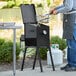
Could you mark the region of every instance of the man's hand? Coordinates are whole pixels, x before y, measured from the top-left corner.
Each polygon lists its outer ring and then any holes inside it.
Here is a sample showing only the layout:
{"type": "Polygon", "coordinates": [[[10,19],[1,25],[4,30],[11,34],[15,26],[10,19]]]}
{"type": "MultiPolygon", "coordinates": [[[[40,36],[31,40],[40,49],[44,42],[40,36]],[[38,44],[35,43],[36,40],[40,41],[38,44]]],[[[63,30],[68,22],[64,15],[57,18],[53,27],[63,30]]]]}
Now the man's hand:
{"type": "Polygon", "coordinates": [[[53,11],[56,9],[51,9],[49,12],[49,14],[53,14],[53,11]]]}
{"type": "Polygon", "coordinates": [[[52,9],[51,11],[50,9],[50,14],[56,15],[57,13],[58,12],[54,9],[52,9]]]}
{"type": "Polygon", "coordinates": [[[56,15],[57,13],[56,9],[55,11],[54,9],[53,14],[56,15]]]}

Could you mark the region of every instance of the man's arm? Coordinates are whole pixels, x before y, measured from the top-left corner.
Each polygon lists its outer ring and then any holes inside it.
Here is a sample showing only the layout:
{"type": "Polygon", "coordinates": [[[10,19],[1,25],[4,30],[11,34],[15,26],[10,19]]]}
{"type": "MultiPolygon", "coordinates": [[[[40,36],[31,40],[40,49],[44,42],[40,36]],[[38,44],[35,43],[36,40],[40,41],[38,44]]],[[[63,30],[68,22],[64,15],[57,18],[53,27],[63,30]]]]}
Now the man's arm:
{"type": "Polygon", "coordinates": [[[71,10],[72,10],[73,6],[73,0],[64,0],[64,1],[63,5],[59,6],[55,8],[54,7],[53,14],[61,13],[65,13],[71,10]]]}

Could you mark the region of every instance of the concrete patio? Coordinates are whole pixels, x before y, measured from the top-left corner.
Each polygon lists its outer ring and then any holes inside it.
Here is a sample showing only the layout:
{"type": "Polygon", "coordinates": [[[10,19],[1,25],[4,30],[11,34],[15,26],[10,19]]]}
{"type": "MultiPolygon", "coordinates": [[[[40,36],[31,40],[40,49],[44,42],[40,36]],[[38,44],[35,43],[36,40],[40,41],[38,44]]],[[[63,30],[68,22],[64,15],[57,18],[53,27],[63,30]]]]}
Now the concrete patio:
{"type": "MultiPolygon", "coordinates": [[[[62,71],[60,70],[60,66],[56,66],[55,70],[56,69],[54,72],[51,67],[45,66],[43,68],[43,72],[40,72],[40,67],[36,67],[35,70],[30,69],[32,68],[27,68],[22,71],[19,70],[21,69],[17,70],[16,71],[16,76],[76,76],[76,71],[72,72],[68,72],[62,71]]],[[[0,72],[0,76],[13,76],[13,74],[12,70],[10,71],[6,71],[0,72]]]]}

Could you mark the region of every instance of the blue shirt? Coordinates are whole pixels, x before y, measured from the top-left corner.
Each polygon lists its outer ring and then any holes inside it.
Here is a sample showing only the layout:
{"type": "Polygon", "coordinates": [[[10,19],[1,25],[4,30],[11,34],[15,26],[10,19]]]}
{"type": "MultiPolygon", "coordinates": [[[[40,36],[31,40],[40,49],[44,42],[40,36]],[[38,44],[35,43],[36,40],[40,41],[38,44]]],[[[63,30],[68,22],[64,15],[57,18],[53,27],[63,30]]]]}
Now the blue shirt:
{"type": "Polygon", "coordinates": [[[57,12],[60,13],[66,13],[72,10],[72,9],[76,9],[76,0],[64,0],[62,5],[57,7],[56,8],[57,12]]]}

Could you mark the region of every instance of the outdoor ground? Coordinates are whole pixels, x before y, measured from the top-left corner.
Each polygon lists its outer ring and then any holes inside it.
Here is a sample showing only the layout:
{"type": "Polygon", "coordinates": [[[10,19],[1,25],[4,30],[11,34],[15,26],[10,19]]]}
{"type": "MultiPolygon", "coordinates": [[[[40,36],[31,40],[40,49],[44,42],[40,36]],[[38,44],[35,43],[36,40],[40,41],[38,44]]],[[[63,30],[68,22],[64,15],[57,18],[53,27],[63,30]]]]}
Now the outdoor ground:
{"type": "MultiPolygon", "coordinates": [[[[2,63],[4,64],[0,64],[0,72],[3,71],[8,71],[13,69],[12,66],[13,68],[12,63],[8,64],[9,63],[2,63]]],[[[31,58],[26,58],[24,68],[32,68],[33,64],[33,59],[31,58]]],[[[20,69],[21,67],[22,59],[21,59],[17,61],[16,64],[16,69],[20,69]]],[[[40,61],[42,62],[42,65],[46,66],[47,65],[47,61],[45,60],[40,61]]],[[[36,67],[40,66],[39,65],[38,59],[36,62],[36,67]]]]}

